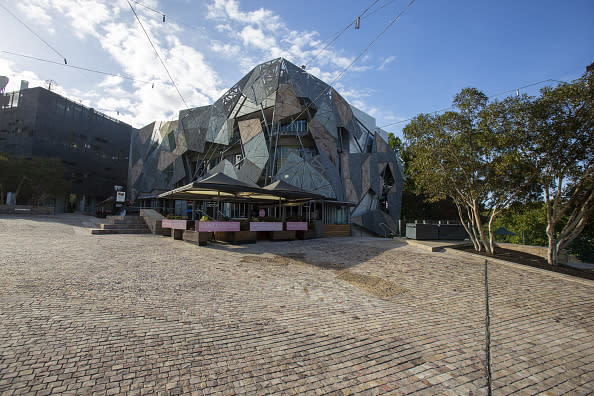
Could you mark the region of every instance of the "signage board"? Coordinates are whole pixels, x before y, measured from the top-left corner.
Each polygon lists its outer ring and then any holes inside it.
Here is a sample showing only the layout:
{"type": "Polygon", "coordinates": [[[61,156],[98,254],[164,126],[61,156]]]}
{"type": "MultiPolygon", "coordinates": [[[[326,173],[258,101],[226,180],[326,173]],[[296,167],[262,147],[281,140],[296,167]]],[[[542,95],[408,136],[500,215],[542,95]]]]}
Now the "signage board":
{"type": "Polygon", "coordinates": [[[126,198],[125,199],[126,193],[122,191],[117,191],[116,194],[116,202],[123,203],[125,202],[126,198]]]}
{"type": "Polygon", "coordinates": [[[198,232],[231,232],[240,231],[240,222],[230,222],[200,221],[198,224],[198,232]]]}
{"type": "Polygon", "coordinates": [[[308,223],[306,222],[286,222],[286,230],[289,231],[295,230],[296,231],[307,231],[308,229],[308,223]]]}
{"type": "Polygon", "coordinates": [[[281,222],[250,222],[250,231],[282,231],[283,229],[283,223],[281,222]]]}

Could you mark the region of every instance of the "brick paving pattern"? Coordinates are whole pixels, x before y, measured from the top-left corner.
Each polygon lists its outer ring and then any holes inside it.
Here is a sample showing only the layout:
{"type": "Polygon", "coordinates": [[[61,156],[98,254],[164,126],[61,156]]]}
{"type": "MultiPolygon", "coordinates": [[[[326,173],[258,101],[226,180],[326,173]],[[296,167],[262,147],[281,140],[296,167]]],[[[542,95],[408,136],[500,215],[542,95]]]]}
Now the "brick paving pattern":
{"type": "MultiPolygon", "coordinates": [[[[485,305],[483,260],[451,253],[431,253],[390,240],[354,237],[285,242],[263,242],[244,246],[212,245],[205,247],[152,235],[89,235],[89,217],[64,215],[28,218],[0,217],[0,394],[44,394],[71,392],[81,394],[268,394],[487,394],[485,363],[485,305]],[[384,299],[346,281],[345,270],[361,279],[377,279],[399,290],[384,299]]],[[[594,282],[494,262],[489,266],[491,318],[493,394],[592,394],[594,390],[594,282]]]]}

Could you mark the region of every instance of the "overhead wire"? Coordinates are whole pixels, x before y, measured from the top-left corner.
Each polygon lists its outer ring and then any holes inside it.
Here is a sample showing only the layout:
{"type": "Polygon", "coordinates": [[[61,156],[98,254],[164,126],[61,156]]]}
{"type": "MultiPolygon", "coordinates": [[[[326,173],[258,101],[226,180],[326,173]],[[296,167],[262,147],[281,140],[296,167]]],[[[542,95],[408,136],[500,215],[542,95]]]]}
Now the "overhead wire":
{"type": "Polygon", "coordinates": [[[325,50],[331,45],[347,30],[356,23],[358,18],[363,18],[364,16],[379,0],[374,0],[358,17],[347,25],[340,31],[335,33],[327,38],[326,40],[333,39],[328,42],[325,46],[316,53],[312,59],[308,60],[305,64],[311,63],[325,50]]]}
{"type": "Polygon", "coordinates": [[[33,34],[47,46],[51,49],[59,56],[63,59],[65,65],[66,63],[67,65],[67,60],[65,56],[62,54],[54,47],[48,42],[44,39],[31,28],[23,21],[16,15],[7,8],[1,3],[0,2],[0,7],[2,8],[12,16],[33,34]]]}
{"type": "Polygon", "coordinates": [[[133,0],[134,3],[142,7],[160,15],[163,17],[163,22],[165,22],[166,15],[162,12],[158,10],[156,10],[138,1],[133,0]]]}
{"type": "Polygon", "coordinates": [[[339,74],[328,86],[328,87],[321,92],[312,102],[305,106],[305,109],[294,119],[298,119],[304,114],[308,111],[311,104],[316,102],[319,98],[326,94],[339,79],[364,55],[391,26],[395,24],[408,9],[414,4],[415,0],[411,0],[403,10],[385,26],[383,30],[354,58],[339,74]]]}
{"type": "Polygon", "coordinates": [[[170,73],[165,63],[157,50],[140,19],[130,1],[126,0],[139,24],[148,40],[150,44],[161,63],[182,101],[185,107],[187,108],[189,107],[179,89],[173,78],[170,73]]]}
{"type": "Polygon", "coordinates": [[[112,73],[95,69],[86,68],[86,67],[77,66],[70,64],[64,64],[60,62],[50,60],[32,56],[21,54],[3,50],[0,50],[0,53],[3,53],[15,56],[17,56],[34,60],[53,64],[64,67],[95,73],[111,76],[118,77],[128,80],[136,82],[141,82],[150,84],[155,82],[143,80],[133,78],[125,75],[117,74],[112,73]]]}
{"type": "MultiPolygon", "coordinates": [[[[517,92],[521,89],[523,89],[548,82],[554,82],[565,83],[565,81],[558,80],[550,78],[547,79],[531,83],[515,88],[500,92],[495,94],[487,95],[488,98],[494,98],[508,93],[517,92]]],[[[403,120],[398,121],[381,126],[379,128],[383,129],[383,128],[395,125],[414,120],[417,116],[403,120]]],[[[437,114],[449,110],[453,109],[453,105],[445,108],[429,112],[429,114],[437,114]]]]}

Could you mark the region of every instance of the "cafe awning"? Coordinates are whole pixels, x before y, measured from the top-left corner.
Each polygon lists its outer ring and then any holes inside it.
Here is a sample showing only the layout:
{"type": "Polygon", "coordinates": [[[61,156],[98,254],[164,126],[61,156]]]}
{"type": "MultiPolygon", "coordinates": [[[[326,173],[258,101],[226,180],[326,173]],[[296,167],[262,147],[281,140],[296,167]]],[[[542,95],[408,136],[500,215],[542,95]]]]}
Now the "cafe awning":
{"type": "Polygon", "coordinates": [[[264,190],[266,190],[273,194],[277,196],[293,202],[300,201],[300,202],[312,200],[319,200],[324,199],[324,196],[307,191],[292,185],[282,180],[278,180],[262,188],[264,190]]]}

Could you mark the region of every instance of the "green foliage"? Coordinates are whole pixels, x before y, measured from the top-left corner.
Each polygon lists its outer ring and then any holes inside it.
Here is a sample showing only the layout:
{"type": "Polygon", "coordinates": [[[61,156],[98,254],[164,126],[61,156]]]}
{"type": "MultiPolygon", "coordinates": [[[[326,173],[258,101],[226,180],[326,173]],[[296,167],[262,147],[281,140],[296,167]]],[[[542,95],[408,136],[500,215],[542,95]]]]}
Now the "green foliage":
{"type": "MultiPolygon", "coordinates": [[[[488,251],[492,250],[492,235],[487,239],[484,235],[484,229],[492,230],[501,225],[521,234],[523,227],[540,235],[524,235],[528,243],[543,244],[541,235],[544,224],[549,250],[548,262],[555,266],[559,250],[568,247],[582,232],[594,210],[594,75],[589,72],[576,81],[543,88],[538,98],[523,96],[489,102],[486,96],[474,88],[463,89],[453,100],[455,110],[440,115],[420,114],[403,130],[407,143],[404,153],[409,157],[406,173],[414,185],[414,193],[425,195],[429,202],[437,202],[448,197],[455,203],[462,223],[469,226],[475,248],[481,249],[481,243],[488,251]],[[539,201],[545,202],[536,206],[514,207],[497,220],[497,215],[512,203],[539,201]]],[[[577,241],[575,246],[588,244],[591,239],[577,241]]]]}
{"type": "Polygon", "coordinates": [[[393,133],[389,133],[388,136],[388,144],[395,152],[400,154],[402,151],[402,142],[400,138],[396,137],[393,133]]]}
{"type": "Polygon", "coordinates": [[[70,184],[65,178],[66,169],[60,159],[55,158],[35,157],[31,158],[15,157],[5,154],[0,154],[0,199],[4,203],[6,193],[10,191],[14,192],[18,192],[17,203],[23,203],[36,205],[40,205],[52,195],[61,194],[70,189],[70,184]]]}
{"type": "Polygon", "coordinates": [[[494,223],[494,228],[503,227],[517,234],[514,236],[497,236],[497,241],[519,244],[523,244],[537,246],[547,246],[546,225],[547,225],[546,212],[546,208],[544,202],[532,202],[527,204],[517,204],[502,212],[494,223]]]}
{"type": "Polygon", "coordinates": [[[200,221],[204,222],[209,221],[209,217],[207,215],[203,215],[200,219],[199,221],[200,221]]]}
{"type": "Polygon", "coordinates": [[[439,115],[421,114],[405,127],[403,132],[408,143],[407,152],[410,157],[409,172],[414,177],[415,193],[424,194],[428,202],[438,202],[449,198],[455,203],[461,222],[471,228],[469,232],[476,249],[493,253],[492,238],[487,239],[484,234],[485,224],[481,213],[485,208],[488,212],[488,221],[492,221],[500,211],[520,196],[526,184],[525,167],[515,150],[517,141],[508,138],[510,129],[514,122],[514,118],[509,116],[506,107],[498,103],[488,104],[487,96],[474,88],[465,88],[455,96],[453,103],[456,110],[439,115]],[[502,123],[503,118],[510,122],[502,123]]]}

